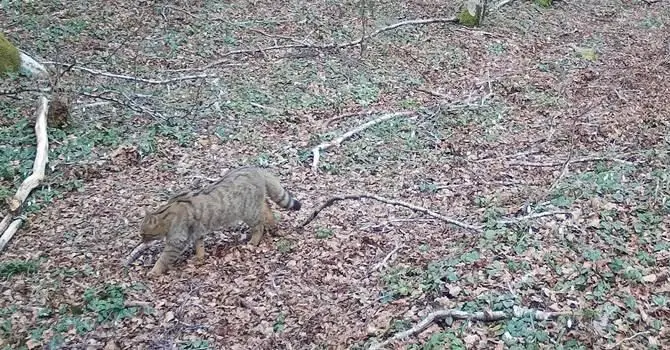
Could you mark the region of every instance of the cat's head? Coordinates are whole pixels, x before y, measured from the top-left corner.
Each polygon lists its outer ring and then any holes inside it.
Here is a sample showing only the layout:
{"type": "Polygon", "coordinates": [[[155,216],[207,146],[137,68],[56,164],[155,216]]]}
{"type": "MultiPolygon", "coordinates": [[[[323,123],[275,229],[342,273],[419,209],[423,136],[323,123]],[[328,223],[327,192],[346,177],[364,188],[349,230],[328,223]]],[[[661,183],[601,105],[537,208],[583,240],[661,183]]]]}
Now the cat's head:
{"type": "Polygon", "coordinates": [[[168,221],[152,213],[145,213],[144,218],[141,223],[140,228],[140,235],[142,242],[147,242],[155,240],[161,239],[167,235],[170,225],[168,221]]]}

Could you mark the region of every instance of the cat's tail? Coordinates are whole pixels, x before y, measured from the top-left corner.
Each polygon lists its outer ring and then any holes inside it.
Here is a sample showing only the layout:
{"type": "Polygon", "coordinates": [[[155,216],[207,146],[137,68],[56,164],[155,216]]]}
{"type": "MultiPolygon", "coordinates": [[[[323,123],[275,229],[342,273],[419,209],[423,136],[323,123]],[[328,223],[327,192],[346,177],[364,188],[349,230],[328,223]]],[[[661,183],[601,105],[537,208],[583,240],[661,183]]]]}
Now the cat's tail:
{"type": "Polygon", "coordinates": [[[301,202],[294,198],[291,192],[287,190],[282,186],[277,178],[271,174],[265,172],[264,174],[266,185],[266,187],[269,197],[280,206],[286,209],[293,210],[297,211],[301,209],[301,202]]]}

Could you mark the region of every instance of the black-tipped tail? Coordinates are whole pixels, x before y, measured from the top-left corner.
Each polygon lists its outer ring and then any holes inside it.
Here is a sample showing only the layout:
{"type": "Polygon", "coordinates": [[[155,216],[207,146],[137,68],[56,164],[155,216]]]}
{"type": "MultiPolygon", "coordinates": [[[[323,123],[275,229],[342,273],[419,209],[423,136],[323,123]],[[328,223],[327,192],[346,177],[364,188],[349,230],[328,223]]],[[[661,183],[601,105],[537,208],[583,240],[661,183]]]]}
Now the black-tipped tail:
{"type": "Polygon", "coordinates": [[[291,196],[291,201],[290,206],[288,209],[296,211],[300,210],[302,206],[301,202],[296,199],[292,197],[291,196]]]}

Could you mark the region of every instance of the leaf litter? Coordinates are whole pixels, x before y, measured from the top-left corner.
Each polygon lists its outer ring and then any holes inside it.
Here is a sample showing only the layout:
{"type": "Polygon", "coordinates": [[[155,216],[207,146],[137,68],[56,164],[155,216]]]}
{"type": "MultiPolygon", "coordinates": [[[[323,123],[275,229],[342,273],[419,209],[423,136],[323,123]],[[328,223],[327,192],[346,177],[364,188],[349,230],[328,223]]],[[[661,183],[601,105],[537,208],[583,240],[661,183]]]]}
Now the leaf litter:
{"type": "MultiPolygon", "coordinates": [[[[490,323],[444,319],[404,342],[426,350],[431,346],[506,347],[589,347],[662,348],[667,342],[669,284],[664,269],[668,260],[668,120],[667,44],[661,32],[670,15],[662,5],[608,1],[583,4],[556,2],[551,10],[540,9],[528,1],[514,1],[491,14],[482,32],[453,30],[443,25],[403,28],[368,41],[361,59],[359,47],[310,55],[271,52],[235,57],[206,71],[221,77],[217,81],[175,83],[171,88],[143,87],[133,93],[124,82],[78,72],[62,82],[72,88],[106,86],[132,95],[147,109],[141,114],[118,105],[75,111],[77,133],[98,118],[108,118],[105,127],[125,130],[125,147],[101,136],[93,142],[92,162],[72,152],[89,134],[54,145],[53,175],[63,174],[63,182],[83,180],[80,190],[62,190],[56,181],[33,195],[37,208],[4,251],[0,263],[15,272],[0,282],[0,346],[11,348],[235,349],[262,348],[363,348],[410,328],[435,309],[450,308],[472,312],[510,310],[515,306],[555,312],[574,311],[577,317],[538,322],[519,317],[490,323]],[[207,263],[197,267],[188,252],[175,270],[153,281],[145,277],[161,246],[153,248],[126,270],[120,264],[138,242],[137,228],[144,208],[153,208],[169,195],[219,177],[228,169],[244,164],[268,165],[303,203],[304,212],[279,214],[280,232],[255,248],[243,244],[244,234],[217,231],[207,238],[207,263]],[[344,112],[369,108],[396,111],[430,103],[438,97],[415,90],[419,87],[453,97],[492,92],[484,107],[384,122],[323,153],[318,174],[311,172],[309,149],[367,121],[366,116],[350,116],[324,128],[322,121],[344,112]],[[304,231],[293,229],[314,208],[333,195],[354,192],[368,192],[415,204],[470,223],[492,223],[482,235],[475,235],[405,209],[367,200],[343,201],[324,210],[304,231]],[[568,208],[573,216],[551,217],[500,227],[495,220],[555,209],[568,208]],[[561,165],[571,157],[623,158],[634,166],[611,161],[567,163],[564,175],[561,165]],[[183,118],[183,124],[152,124],[152,114],[183,118]],[[603,101],[583,116],[583,109],[598,101],[603,101]],[[44,199],[58,188],[60,195],[44,199]]],[[[361,27],[360,14],[353,4],[314,5],[236,2],[224,7],[184,3],[156,7],[118,2],[86,3],[86,9],[78,2],[38,27],[56,33],[41,42],[39,31],[29,31],[25,21],[59,11],[57,4],[21,5],[0,21],[10,37],[46,56],[100,64],[92,68],[162,79],[172,70],[203,67],[233,49],[273,46],[282,36],[306,40],[357,37],[361,27]],[[113,50],[113,65],[102,59],[113,50]]],[[[376,7],[374,25],[385,25],[401,18],[437,18],[440,11],[412,1],[376,7]]],[[[31,104],[2,98],[3,108],[19,108],[20,115],[30,115],[31,104]]],[[[80,96],[79,104],[94,102],[80,96]]]]}

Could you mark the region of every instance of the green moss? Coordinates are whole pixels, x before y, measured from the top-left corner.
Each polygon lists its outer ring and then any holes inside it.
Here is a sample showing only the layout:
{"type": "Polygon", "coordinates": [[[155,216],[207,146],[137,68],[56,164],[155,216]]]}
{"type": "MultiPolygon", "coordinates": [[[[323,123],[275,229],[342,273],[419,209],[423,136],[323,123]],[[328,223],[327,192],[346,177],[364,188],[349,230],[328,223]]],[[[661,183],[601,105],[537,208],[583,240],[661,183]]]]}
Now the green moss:
{"type": "Polygon", "coordinates": [[[0,76],[10,72],[18,72],[20,68],[20,55],[19,50],[6,39],[4,35],[0,32],[0,76]]]}
{"type": "Polygon", "coordinates": [[[552,0],[535,0],[535,3],[540,6],[545,7],[550,7],[552,4],[552,0]]]}
{"type": "Polygon", "coordinates": [[[458,16],[459,24],[466,26],[473,27],[478,25],[479,23],[478,19],[470,13],[468,9],[464,7],[458,16]]]}

